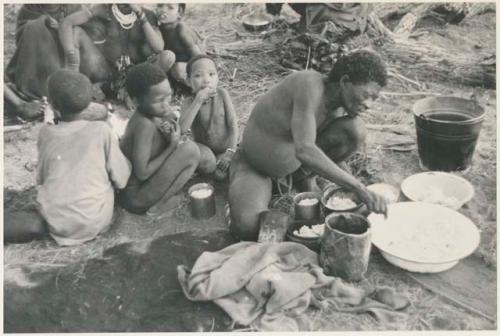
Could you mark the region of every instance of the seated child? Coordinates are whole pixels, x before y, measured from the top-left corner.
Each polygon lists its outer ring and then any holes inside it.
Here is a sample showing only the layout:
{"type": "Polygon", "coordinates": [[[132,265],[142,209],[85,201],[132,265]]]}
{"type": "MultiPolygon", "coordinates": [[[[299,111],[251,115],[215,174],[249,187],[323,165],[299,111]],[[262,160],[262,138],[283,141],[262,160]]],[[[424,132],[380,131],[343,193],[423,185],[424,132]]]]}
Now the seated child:
{"type": "Polygon", "coordinates": [[[58,70],[49,77],[48,82],[49,101],[60,122],[56,125],[44,125],[40,131],[38,141],[37,181],[39,185],[37,198],[39,215],[36,211],[31,211],[26,214],[13,212],[5,215],[4,233],[6,242],[24,242],[42,236],[48,232],[59,245],[76,245],[93,239],[100,233],[106,230],[111,224],[114,206],[114,187],[118,189],[125,187],[131,172],[130,164],[120,150],[118,141],[105,121],[89,121],[82,119],[82,112],[89,106],[92,96],[91,84],[88,78],[81,74],[70,70],[58,70]]]}
{"type": "Polygon", "coordinates": [[[218,76],[215,63],[208,55],[198,55],[191,59],[187,65],[188,84],[192,87],[193,95],[185,99],[181,108],[180,124],[182,133],[191,129],[195,140],[200,150],[200,164],[197,171],[203,175],[213,174],[218,181],[226,178],[231,159],[236,150],[238,139],[238,130],[237,119],[231,99],[227,91],[222,88],[218,88],[218,76]]]}
{"type": "Polygon", "coordinates": [[[159,27],[165,43],[165,50],[171,50],[175,55],[176,61],[169,74],[177,81],[185,84],[186,78],[186,64],[191,58],[202,53],[201,46],[201,38],[197,32],[183,22],[181,20],[186,5],[173,3],[157,4],[156,9],[159,27]]]}
{"type": "Polygon", "coordinates": [[[124,208],[131,212],[139,214],[144,213],[161,199],[168,199],[181,189],[193,174],[199,162],[199,151],[197,147],[192,141],[181,139],[180,128],[176,120],[172,118],[173,110],[169,105],[172,94],[171,88],[164,72],[157,66],[147,63],[132,67],[127,76],[125,86],[136,107],[136,110],[127,125],[125,133],[121,140],[121,147],[125,155],[131,160],[133,172],[125,189],[121,191],[120,202],[124,208]]]}

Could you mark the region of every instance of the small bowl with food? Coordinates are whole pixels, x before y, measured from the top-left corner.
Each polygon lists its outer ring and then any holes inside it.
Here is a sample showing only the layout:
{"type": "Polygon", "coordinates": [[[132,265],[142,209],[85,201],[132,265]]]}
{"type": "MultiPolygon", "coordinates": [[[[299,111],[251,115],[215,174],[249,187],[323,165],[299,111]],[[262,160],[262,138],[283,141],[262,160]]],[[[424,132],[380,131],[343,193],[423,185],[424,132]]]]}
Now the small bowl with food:
{"type": "Polygon", "coordinates": [[[362,208],[364,204],[355,193],[346,189],[342,187],[333,187],[325,189],[321,202],[323,207],[323,211],[325,216],[333,212],[359,212],[362,208]]]}
{"type": "Polygon", "coordinates": [[[294,218],[298,220],[318,220],[321,216],[320,197],[317,193],[311,192],[303,192],[295,195],[293,200],[294,206],[294,218]]]}
{"type": "Polygon", "coordinates": [[[286,235],[286,240],[302,244],[315,252],[319,253],[320,247],[320,241],[325,229],[325,224],[321,223],[317,220],[296,220],[291,223],[288,229],[286,235]]]}
{"type": "Polygon", "coordinates": [[[425,172],[416,174],[409,177],[404,180],[401,185],[401,189],[404,195],[411,201],[438,204],[454,210],[458,210],[466,203],[471,200],[474,195],[474,189],[471,183],[461,177],[451,173],[432,171],[434,172],[425,172]]]}

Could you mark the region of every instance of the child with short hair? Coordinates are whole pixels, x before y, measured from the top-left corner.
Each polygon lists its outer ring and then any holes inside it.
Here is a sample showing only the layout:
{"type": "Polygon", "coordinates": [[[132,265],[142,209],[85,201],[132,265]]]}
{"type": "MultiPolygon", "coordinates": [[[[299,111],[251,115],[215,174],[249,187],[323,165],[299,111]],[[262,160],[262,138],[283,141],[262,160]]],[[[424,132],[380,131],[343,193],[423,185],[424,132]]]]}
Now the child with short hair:
{"type": "Polygon", "coordinates": [[[173,52],[176,58],[174,66],[170,69],[170,74],[175,80],[184,84],[187,78],[186,69],[187,62],[193,57],[203,53],[201,46],[201,38],[195,30],[183,22],[182,18],[185,8],[185,4],[169,3],[156,5],[156,11],[159,27],[165,43],[165,50],[169,50],[173,52]]]}
{"type": "Polygon", "coordinates": [[[59,245],[76,245],[93,239],[100,233],[108,229],[112,220],[114,205],[114,187],[119,189],[125,186],[131,172],[130,164],[120,150],[118,141],[106,122],[83,120],[83,112],[90,104],[92,97],[91,83],[86,76],[71,70],[58,70],[49,77],[48,82],[49,101],[60,122],[56,125],[44,125],[40,131],[38,139],[38,152],[37,181],[39,185],[37,198],[39,215],[35,210],[24,216],[20,213],[5,214],[5,242],[23,242],[43,236],[48,232],[59,245]]]}
{"type": "Polygon", "coordinates": [[[179,191],[193,174],[199,162],[199,150],[193,142],[182,138],[179,126],[174,114],[173,108],[169,105],[172,95],[172,91],[163,69],[148,63],[143,63],[132,68],[126,78],[126,88],[136,107],[136,111],[129,121],[124,135],[121,141],[121,147],[124,153],[132,162],[133,172],[125,189],[121,191],[120,202],[124,208],[131,212],[141,214],[145,212],[162,199],[166,200],[179,191]]]}
{"type": "Polygon", "coordinates": [[[224,180],[227,176],[229,165],[237,147],[238,137],[238,130],[237,119],[231,99],[228,93],[225,89],[218,87],[218,76],[215,63],[208,55],[198,55],[191,59],[187,65],[187,80],[193,91],[193,95],[185,99],[181,108],[180,124],[182,133],[191,129],[195,140],[200,150],[200,164],[197,171],[203,175],[214,174],[214,178],[218,180],[224,180]]]}

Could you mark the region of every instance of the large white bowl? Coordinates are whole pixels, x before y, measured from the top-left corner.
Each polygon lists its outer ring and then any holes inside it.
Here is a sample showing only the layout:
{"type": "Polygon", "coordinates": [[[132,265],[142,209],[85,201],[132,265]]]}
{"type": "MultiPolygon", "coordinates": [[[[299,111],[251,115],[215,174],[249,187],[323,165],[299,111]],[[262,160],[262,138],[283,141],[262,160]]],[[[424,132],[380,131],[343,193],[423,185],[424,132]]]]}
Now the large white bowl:
{"type": "Polygon", "coordinates": [[[432,273],[444,271],[456,265],[458,261],[468,256],[477,248],[480,238],[479,231],[471,220],[459,213],[444,206],[420,202],[402,202],[388,205],[388,214],[387,218],[379,214],[369,214],[368,219],[372,228],[372,243],[379,249],[386,260],[399,267],[413,272],[432,273]]]}
{"type": "Polygon", "coordinates": [[[440,172],[424,172],[407,177],[401,184],[401,189],[404,195],[409,199],[413,201],[431,203],[443,205],[455,210],[460,208],[474,196],[474,189],[470,182],[459,176],[450,173],[440,172]]]}

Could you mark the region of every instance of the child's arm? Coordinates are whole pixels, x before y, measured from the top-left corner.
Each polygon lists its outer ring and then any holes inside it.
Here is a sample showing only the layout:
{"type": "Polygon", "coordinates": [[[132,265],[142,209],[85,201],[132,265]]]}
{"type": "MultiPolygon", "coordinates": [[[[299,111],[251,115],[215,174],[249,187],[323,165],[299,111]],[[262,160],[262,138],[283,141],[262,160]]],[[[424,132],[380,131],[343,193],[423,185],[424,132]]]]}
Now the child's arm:
{"type": "Polygon", "coordinates": [[[79,71],[80,60],[79,59],[79,51],[75,47],[75,42],[73,38],[73,28],[88,22],[92,18],[96,16],[106,18],[107,7],[103,3],[90,8],[86,8],[78,11],[64,18],[58,29],[59,37],[63,51],[64,51],[66,67],[75,71],[79,71]]]}
{"type": "Polygon", "coordinates": [[[142,27],[146,40],[153,51],[157,53],[163,50],[164,46],[164,41],[160,31],[156,25],[153,25],[154,22],[149,21],[154,17],[149,17],[149,13],[143,8],[139,5],[133,4],[129,4],[130,8],[136,13],[139,23],[142,27]]]}
{"type": "Polygon", "coordinates": [[[118,189],[122,189],[126,186],[131,173],[131,164],[122,152],[119,146],[118,139],[112,132],[110,128],[108,130],[106,145],[106,169],[109,175],[110,179],[113,183],[114,187],[118,189]]]}
{"type": "Polygon", "coordinates": [[[151,158],[151,149],[153,145],[153,139],[156,132],[158,132],[156,126],[150,120],[142,120],[135,129],[136,133],[133,138],[132,160],[133,172],[138,179],[142,181],[146,180],[156,172],[164,162],[177,147],[180,136],[180,132],[178,124],[174,128],[169,146],[160,154],[154,158],[151,158]]]}
{"type": "Polygon", "coordinates": [[[233,104],[228,92],[224,89],[221,89],[221,95],[223,99],[224,106],[225,112],[226,125],[229,131],[229,149],[235,151],[238,143],[239,130],[238,129],[237,119],[233,104]]]}
{"type": "Polygon", "coordinates": [[[180,128],[182,133],[186,132],[191,128],[192,124],[204,102],[211,96],[212,90],[209,88],[205,88],[199,91],[198,91],[196,95],[190,104],[189,104],[186,99],[181,108],[181,115],[179,121],[180,128]]]}
{"type": "Polygon", "coordinates": [[[197,55],[202,54],[202,52],[200,48],[197,44],[197,42],[196,33],[189,27],[182,23],[181,23],[179,27],[179,39],[184,47],[185,47],[189,54],[190,59],[191,58],[197,55]]]}
{"type": "Polygon", "coordinates": [[[236,150],[238,141],[239,133],[236,114],[234,108],[233,104],[228,92],[224,89],[220,89],[222,100],[223,98],[225,116],[226,122],[226,127],[228,127],[228,147],[223,155],[220,159],[217,165],[223,171],[227,170],[229,166],[233,156],[236,150]]]}

